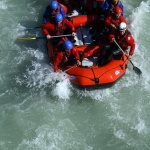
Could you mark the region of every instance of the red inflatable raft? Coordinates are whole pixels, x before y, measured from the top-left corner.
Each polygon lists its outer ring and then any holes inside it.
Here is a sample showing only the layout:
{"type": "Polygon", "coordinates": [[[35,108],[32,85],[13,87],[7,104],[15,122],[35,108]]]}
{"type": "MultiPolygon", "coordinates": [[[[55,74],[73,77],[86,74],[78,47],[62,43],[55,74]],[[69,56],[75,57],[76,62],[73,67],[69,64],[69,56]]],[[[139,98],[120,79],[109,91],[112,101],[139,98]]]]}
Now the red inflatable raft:
{"type": "MultiPolygon", "coordinates": [[[[89,31],[90,26],[95,23],[96,19],[96,16],[90,15],[91,16],[84,15],[82,16],[77,16],[72,18],[72,21],[76,29],[77,36],[75,37],[76,41],[74,44],[75,47],[80,53],[82,50],[84,58],[83,56],[82,66],[78,66],[70,65],[66,67],[60,68],[61,70],[65,71],[68,75],[70,82],[74,84],[83,87],[95,86],[93,87],[101,86],[105,86],[103,85],[110,86],[112,85],[125,74],[128,61],[128,60],[124,54],[123,59],[117,60],[113,59],[108,63],[102,67],[98,67],[97,65],[98,59],[99,54],[100,56],[100,51],[103,44],[99,45],[92,44],[92,40],[89,31]]],[[[51,42],[50,40],[47,44],[48,53],[50,58],[54,57],[53,46],[52,48],[51,42]]]]}

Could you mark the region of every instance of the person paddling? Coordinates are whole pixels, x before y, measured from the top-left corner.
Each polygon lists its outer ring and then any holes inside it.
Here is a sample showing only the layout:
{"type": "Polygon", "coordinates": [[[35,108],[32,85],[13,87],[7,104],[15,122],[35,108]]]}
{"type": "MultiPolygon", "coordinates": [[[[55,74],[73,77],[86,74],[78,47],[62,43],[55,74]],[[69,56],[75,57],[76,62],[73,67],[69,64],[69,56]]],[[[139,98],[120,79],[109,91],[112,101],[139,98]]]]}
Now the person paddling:
{"type": "Polygon", "coordinates": [[[127,23],[125,17],[121,15],[122,13],[122,9],[118,6],[114,9],[114,13],[113,14],[109,14],[106,18],[104,22],[105,25],[107,25],[105,26],[109,28],[109,32],[114,31],[112,30],[117,30],[119,26],[120,23],[123,22],[127,23]]]}
{"type": "MultiPolygon", "coordinates": [[[[76,35],[75,30],[75,28],[72,23],[72,22],[63,17],[60,13],[57,13],[55,16],[55,23],[48,22],[42,25],[42,30],[44,34],[48,40],[51,39],[51,36],[57,36],[67,34],[71,34],[73,35],[69,38],[72,42],[74,39],[72,38],[76,35]]],[[[55,38],[53,39],[52,40],[54,45],[57,45],[61,38],[55,38]]]]}
{"type": "Polygon", "coordinates": [[[47,6],[45,11],[43,15],[43,23],[46,23],[47,21],[54,22],[55,20],[55,16],[58,12],[59,13],[63,16],[64,19],[66,17],[66,13],[64,9],[62,7],[57,1],[53,0],[52,0],[48,6],[47,6]]]}
{"type": "Polygon", "coordinates": [[[120,7],[122,11],[121,15],[124,15],[124,7],[121,1],[119,0],[105,0],[102,10],[104,15],[107,16],[109,14],[114,13],[114,11],[116,7],[120,7]]]}
{"type": "Polygon", "coordinates": [[[116,30],[109,34],[108,41],[109,39],[109,43],[104,46],[100,53],[100,59],[98,65],[101,66],[106,65],[104,64],[108,63],[111,59],[113,55],[115,60],[116,59],[118,60],[122,58],[123,52],[120,50],[119,49],[118,45],[120,46],[123,51],[124,51],[128,58],[128,60],[131,60],[133,53],[134,55],[135,46],[135,42],[131,33],[127,28],[127,24],[125,22],[121,22],[119,25],[119,26],[118,30],[116,30]],[[129,47],[129,51],[128,53],[128,49],[129,47]]]}
{"type": "Polygon", "coordinates": [[[78,65],[79,66],[81,65],[79,53],[78,52],[73,45],[71,41],[67,40],[63,41],[65,42],[60,42],[55,49],[56,53],[56,56],[53,63],[54,67],[54,72],[58,72],[59,65],[61,65],[66,66],[70,64],[74,64],[74,63],[78,65]]]}

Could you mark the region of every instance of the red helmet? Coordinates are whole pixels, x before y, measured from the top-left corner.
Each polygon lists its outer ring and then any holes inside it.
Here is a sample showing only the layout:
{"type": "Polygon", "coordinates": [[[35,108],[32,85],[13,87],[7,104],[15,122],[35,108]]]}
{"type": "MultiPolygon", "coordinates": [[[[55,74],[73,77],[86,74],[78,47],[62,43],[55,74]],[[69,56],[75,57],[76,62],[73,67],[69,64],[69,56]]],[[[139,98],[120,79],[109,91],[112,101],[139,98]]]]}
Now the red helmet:
{"type": "Polygon", "coordinates": [[[121,8],[117,6],[114,11],[116,15],[117,14],[122,13],[122,9],[121,8]]]}

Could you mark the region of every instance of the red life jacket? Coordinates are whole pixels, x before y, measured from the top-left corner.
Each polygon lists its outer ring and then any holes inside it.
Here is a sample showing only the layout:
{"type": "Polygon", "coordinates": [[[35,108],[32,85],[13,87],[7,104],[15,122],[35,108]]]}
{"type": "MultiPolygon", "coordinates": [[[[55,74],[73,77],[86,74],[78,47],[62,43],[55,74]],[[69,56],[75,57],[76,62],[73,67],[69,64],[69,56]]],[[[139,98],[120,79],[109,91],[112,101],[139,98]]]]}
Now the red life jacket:
{"type": "Polygon", "coordinates": [[[69,29],[73,32],[75,32],[75,29],[72,23],[65,18],[64,18],[60,25],[58,26],[59,25],[54,26],[56,27],[56,35],[58,35],[63,34],[66,29],[69,28],[71,28],[69,29]]]}
{"type": "Polygon", "coordinates": [[[56,35],[60,35],[63,34],[64,30],[65,32],[66,26],[64,19],[59,26],[56,24],[55,23],[56,35]]]}
{"type": "Polygon", "coordinates": [[[121,15],[118,19],[115,15],[116,14],[110,14],[106,17],[105,22],[106,26],[108,26],[108,28],[112,31],[118,29],[118,27],[121,22],[125,22],[126,24],[126,21],[124,17],[124,16],[121,15]],[[117,27],[116,28],[111,26],[111,24],[113,24],[117,27]]]}
{"type": "Polygon", "coordinates": [[[57,72],[58,71],[58,67],[60,63],[66,62],[70,59],[75,58],[77,60],[78,59],[79,61],[79,55],[77,50],[73,47],[69,52],[70,53],[66,53],[64,49],[63,44],[61,43],[58,48],[59,51],[56,53],[56,56],[53,63],[54,67],[54,71],[57,72]]]}
{"type": "Polygon", "coordinates": [[[130,31],[126,30],[125,34],[122,36],[119,35],[119,33],[116,37],[116,41],[117,40],[119,45],[121,46],[123,50],[127,50],[128,49],[128,45],[127,45],[126,41],[129,35],[131,35],[130,31]]]}
{"type": "Polygon", "coordinates": [[[126,24],[126,21],[124,17],[122,15],[118,18],[113,14],[112,13],[111,23],[115,25],[117,28],[121,22],[125,22],[126,24]]]}

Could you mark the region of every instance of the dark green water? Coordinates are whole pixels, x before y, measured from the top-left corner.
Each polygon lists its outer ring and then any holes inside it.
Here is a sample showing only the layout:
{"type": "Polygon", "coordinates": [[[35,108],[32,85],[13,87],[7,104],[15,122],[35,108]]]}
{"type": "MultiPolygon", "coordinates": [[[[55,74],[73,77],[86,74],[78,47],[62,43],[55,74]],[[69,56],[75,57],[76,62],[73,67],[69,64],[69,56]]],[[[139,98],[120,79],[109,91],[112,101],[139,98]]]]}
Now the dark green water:
{"type": "Polygon", "coordinates": [[[128,1],[122,0],[125,7],[125,15],[130,24],[129,27],[136,41],[136,48],[135,53],[132,59],[135,65],[141,69],[143,74],[141,79],[135,74],[130,63],[124,77],[119,80],[113,87],[108,89],[88,91],[86,90],[82,91],[73,87],[62,74],[53,73],[53,68],[47,63],[49,62],[45,46],[45,40],[25,41],[16,41],[16,38],[22,36],[38,36],[42,34],[40,29],[32,31],[24,31],[24,27],[33,27],[40,26],[42,21],[42,14],[49,1],[45,0],[33,0],[32,2],[28,0],[0,0],[0,26],[1,30],[0,35],[0,150],[148,150],[150,146],[149,142],[150,136],[150,93],[150,69],[149,65],[150,61],[149,56],[150,53],[149,48],[150,44],[149,40],[150,34],[149,28],[150,20],[150,0],[144,1],[139,0],[135,1],[129,0],[128,1]]]}

